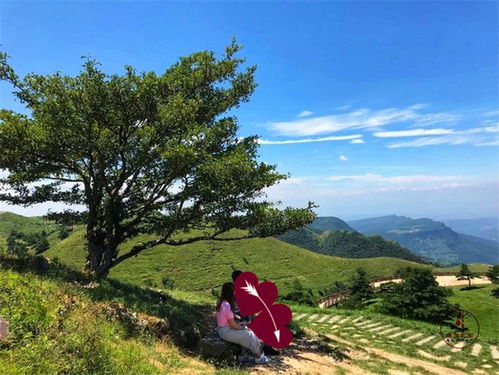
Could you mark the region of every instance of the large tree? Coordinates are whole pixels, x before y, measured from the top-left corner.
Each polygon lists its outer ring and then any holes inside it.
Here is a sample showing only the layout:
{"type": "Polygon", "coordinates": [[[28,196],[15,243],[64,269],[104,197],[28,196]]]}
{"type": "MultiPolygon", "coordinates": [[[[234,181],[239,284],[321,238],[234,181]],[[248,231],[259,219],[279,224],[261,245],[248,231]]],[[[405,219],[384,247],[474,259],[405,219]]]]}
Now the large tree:
{"type": "Polygon", "coordinates": [[[80,73],[74,77],[58,73],[47,75],[29,74],[21,79],[9,64],[6,54],[0,54],[0,78],[14,86],[14,94],[26,107],[26,115],[3,109],[0,113],[0,167],[9,173],[1,181],[0,200],[24,206],[50,201],[85,206],[86,211],[70,210],[49,213],[49,217],[67,225],[79,222],[85,222],[88,254],[86,269],[97,277],[106,276],[110,268],[148,249],[161,244],[177,246],[202,240],[232,240],[275,235],[306,225],[314,219],[313,203],[302,209],[288,208],[281,210],[265,199],[264,190],[287,176],[276,172],[276,167],[258,161],[258,140],[256,136],[240,138],[237,134],[238,126],[232,110],[248,100],[255,88],[254,66],[243,68],[244,59],[234,56],[240,48],[234,41],[220,58],[210,51],[197,52],[182,58],[162,74],[152,72],[140,73],[126,65],[124,74],[105,75],[96,61],[87,58],[80,73]],[[119,245],[141,233],[153,234],[150,240],[137,244],[125,253],[120,253],[119,245]]]}

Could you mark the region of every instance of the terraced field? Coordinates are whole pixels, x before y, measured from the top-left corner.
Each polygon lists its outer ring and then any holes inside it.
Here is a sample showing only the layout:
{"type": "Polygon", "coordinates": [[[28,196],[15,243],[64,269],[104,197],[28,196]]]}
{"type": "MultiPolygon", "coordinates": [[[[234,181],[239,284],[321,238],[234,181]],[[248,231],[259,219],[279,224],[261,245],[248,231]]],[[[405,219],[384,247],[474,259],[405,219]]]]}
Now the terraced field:
{"type": "Polygon", "coordinates": [[[367,317],[360,315],[343,315],[326,312],[319,312],[311,310],[310,312],[294,312],[294,320],[299,322],[303,327],[328,338],[340,345],[344,345],[347,354],[350,359],[348,363],[356,369],[350,371],[346,368],[346,373],[366,373],[399,375],[406,374],[499,374],[499,347],[487,341],[478,340],[471,346],[462,350],[449,347],[440,337],[438,327],[434,325],[375,315],[367,317]]]}

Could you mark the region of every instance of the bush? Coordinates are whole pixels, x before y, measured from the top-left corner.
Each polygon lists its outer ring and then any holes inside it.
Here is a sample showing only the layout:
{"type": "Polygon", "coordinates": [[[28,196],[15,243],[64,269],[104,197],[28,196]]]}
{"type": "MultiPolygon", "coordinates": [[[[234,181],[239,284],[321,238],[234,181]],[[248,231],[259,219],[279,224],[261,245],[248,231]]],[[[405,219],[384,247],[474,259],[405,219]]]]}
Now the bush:
{"type": "Polygon", "coordinates": [[[410,269],[404,276],[403,281],[399,284],[392,284],[383,294],[383,300],[379,308],[382,313],[398,316],[405,318],[414,319],[432,322],[439,322],[445,319],[450,318],[455,307],[449,304],[446,298],[452,294],[451,290],[439,286],[431,271],[427,269],[410,269]]]}
{"type": "Polygon", "coordinates": [[[368,279],[367,278],[365,269],[359,268],[355,271],[357,271],[357,275],[353,282],[352,286],[350,289],[351,293],[350,294],[350,298],[359,302],[367,300],[373,298],[374,294],[373,290],[368,279]]]}
{"type": "Polygon", "coordinates": [[[306,290],[302,285],[299,280],[294,280],[292,286],[291,291],[287,294],[283,296],[283,299],[296,302],[300,304],[308,305],[312,306],[316,305],[316,299],[314,293],[311,289],[306,290]]]}

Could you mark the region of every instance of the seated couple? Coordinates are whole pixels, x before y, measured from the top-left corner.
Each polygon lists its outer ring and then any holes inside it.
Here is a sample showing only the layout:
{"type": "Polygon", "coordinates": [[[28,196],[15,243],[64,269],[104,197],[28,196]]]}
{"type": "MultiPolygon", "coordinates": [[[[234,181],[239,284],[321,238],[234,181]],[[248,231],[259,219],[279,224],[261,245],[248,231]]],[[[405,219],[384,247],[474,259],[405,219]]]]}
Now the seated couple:
{"type": "MultiPolygon", "coordinates": [[[[269,361],[264,352],[264,348],[270,353],[275,354],[279,353],[270,347],[263,347],[258,338],[250,328],[246,327],[250,320],[247,316],[244,320],[238,315],[238,311],[234,295],[234,284],[231,282],[223,284],[220,298],[217,304],[217,331],[219,335],[223,340],[241,345],[241,353],[238,358],[240,362],[253,361],[258,364],[264,364],[269,361]],[[248,349],[252,354],[246,353],[248,349]]],[[[231,278],[234,280],[243,272],[239,271],[234,271],[231,278]]]]}

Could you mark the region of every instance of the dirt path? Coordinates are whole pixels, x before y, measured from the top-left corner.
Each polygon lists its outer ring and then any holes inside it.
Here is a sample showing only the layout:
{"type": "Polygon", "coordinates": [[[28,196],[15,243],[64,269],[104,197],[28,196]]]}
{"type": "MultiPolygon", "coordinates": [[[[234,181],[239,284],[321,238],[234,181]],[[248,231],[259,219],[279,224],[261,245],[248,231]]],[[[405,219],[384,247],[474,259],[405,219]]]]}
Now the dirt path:
{"type": "MultiPolygon", "coordinates": [[[[451,275],[452,276],[437,276],[435,277],[439,285],[444,287],[451,286],[461,286],[459,285],[467,286],[469,281],[465,280],[457,280],[456,277],[451,275]]],[[[472,285],[486,284],[490,284],[492,282],[488,279],[484,277],[472,279],[472,285]]],[[[374,287],[378,287],[382,284],[389,282],[394,282],[398,283],[402,281],[400,278],[392,280],[376,282],[371,285],[374,287]]]]}

